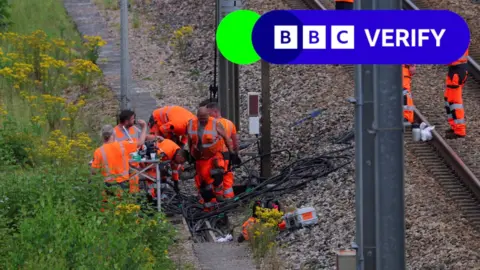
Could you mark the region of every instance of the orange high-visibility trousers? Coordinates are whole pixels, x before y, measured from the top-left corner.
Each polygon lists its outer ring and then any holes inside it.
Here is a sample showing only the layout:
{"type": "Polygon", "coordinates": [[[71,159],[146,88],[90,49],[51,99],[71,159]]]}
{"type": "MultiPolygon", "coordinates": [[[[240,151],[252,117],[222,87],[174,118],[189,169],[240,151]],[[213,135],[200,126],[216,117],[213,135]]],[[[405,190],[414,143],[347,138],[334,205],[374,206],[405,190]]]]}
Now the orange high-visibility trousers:
{"type": "Polygon", "coordinates": [[[446,77],[446,89],[444,95],[445,105],[448,121],[453,131],[457,135],[462,136],[466,136],[466,129],[465,114],[463,104],[462,93],[463,87],[467,79],[468,73],[466,67],[462,66],[453,66],[449,68],[448,73],[446,77]]]}
{"type": "Polygon", "coordinates": [[[229,171],[228,172],[229,167],[229,160],[224,160],[225,166],[225,171],[227,172],[224,176],[223,185],[223,196],[225,199],[229,199],[234,198],[233,183],[234,185],[234,177],[233,172],[229,171]]]}
{"type": "MultiPolygon", "coordinates": [[[[214,197],[221,195],[223,195],[223,183],[217,186],[214,186],[214,180],[211,175],[211,170],[214,169],[220,168],[224,169],[225,163],[223,156],[221,152],[217,152],[214,156],[209,159],[200,159],[196,160],[196,166],[195,184],[200,194],[202,189],[205,190],[212,190],[214,197]]],[[[211,200],[206,200],[205,198],[201,198],[204,199],[200,202],[204,204],[206,208],[210,208],[217,202],[216,198],[212,198],[211,200]]]]}
{"type": "Polygon", "coordinates": [[[414,121],[414,107],[413,100],[410,89],[403,89],[403,113],[404,117],[408,122],[413,123],[414,121]]]}

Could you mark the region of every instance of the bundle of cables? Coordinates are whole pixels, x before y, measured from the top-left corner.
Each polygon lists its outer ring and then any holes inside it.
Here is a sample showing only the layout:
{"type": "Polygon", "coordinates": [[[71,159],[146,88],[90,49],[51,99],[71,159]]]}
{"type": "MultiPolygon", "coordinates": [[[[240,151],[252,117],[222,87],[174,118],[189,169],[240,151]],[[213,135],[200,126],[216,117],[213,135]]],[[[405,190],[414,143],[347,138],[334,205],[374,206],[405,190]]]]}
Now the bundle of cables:
{"type": "MultiPolygon", "coordinates": [[[[353,158],[352,153],[347,152],[354,147],[352,145],[338,150],[326,153],[313,157],[299,159],[286,166],[276,175],[269,178],[254,186],[248,187],[246,191],[238,195],[234,199],[218,203],[217,207],[213,211],[205,212],[203,206],[198,201],[198,197],[181,193],[176,195],[172,193],[170,199],[162,203],[164,210],[167,214],[181,214],[186,220],[193,235],[198,234],[206,230],[212,230],[216,232],[220,235],[225,235],[215,225],[218,221],[223,219],[225,214],[239,207],[257,199],[268,197],[277,198],[284,194],[289,193],[304,187],[309,182],[320,179],[346,166],[352,162],[353,158]],[[207,219],[210,223],[212,228],[205,228],[204,224],[207,219]]],[[[248,160],[237,166],[236,168],[261,157],[260,155],[248,160]]],[[[285,150],[281,150],[267,154],[271,155],[280,153],[289,152],[285,150]]]]}

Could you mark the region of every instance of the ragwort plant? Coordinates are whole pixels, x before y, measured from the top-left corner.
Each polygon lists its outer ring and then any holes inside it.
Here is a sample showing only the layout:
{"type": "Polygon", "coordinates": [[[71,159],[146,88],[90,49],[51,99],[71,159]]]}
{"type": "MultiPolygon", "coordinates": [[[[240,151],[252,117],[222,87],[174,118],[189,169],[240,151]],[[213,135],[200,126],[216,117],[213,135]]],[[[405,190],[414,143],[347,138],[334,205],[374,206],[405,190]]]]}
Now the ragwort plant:
{"type": "Polygon", "coordinates": [[[283,212],[276,209],[272,209],[257,207],[257,223],[256,223],[248,229],[249,237],[249,243],[253,251],[254,256],[256,260],[260,260],[263,258],[276,247],[275,239],[279,232],[278,225],[282,221],[283,212]]]}
{"type": "Polygon", "coordinates": [[[87,51],[86,54],[87,59],[91,61],[91,62],[95,64],[99,57],[99,49],[107,44],[100,36],[88,36],[86,35],[82,38],[84,38],[84,45],[87,51]]]}
{"type": "Polygon", "coordinates": [[[194,30],[192,26],[186,25],[188,26],[183,26],[173,32],[173,35],[170,42],[174,50],[178,53],[181,58],[185,57],[187,48],[194,30]]]}

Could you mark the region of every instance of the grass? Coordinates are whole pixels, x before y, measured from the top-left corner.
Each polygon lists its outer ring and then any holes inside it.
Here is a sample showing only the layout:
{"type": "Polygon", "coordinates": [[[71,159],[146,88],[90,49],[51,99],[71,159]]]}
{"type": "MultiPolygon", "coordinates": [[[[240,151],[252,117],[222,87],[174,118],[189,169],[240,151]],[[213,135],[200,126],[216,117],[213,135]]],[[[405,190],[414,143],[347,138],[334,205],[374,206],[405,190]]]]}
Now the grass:
{"type": "Polygon", "coordinates": [[[38,29],[42,29],[44,31],[51,37],[61,38],[78,42],[82,41],[71,20],[68,16],[61,0],[14,0],[12,3],[12,12],[11,19],[13,23],[12,27],[8,30],[21,34],[28,34],[38,29]]]}

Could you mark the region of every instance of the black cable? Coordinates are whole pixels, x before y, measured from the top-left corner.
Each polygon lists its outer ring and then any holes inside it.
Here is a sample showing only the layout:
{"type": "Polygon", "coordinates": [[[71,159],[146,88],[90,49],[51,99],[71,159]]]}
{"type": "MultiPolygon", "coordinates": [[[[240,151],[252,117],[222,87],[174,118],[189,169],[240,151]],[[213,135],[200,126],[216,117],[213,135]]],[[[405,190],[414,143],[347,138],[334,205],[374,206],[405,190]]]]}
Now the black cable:
{"type": "MultiPolygon", "coordinates": [[[[353,155],[344,152],[353,148],[353,146],[349,146],[344,148],[313,157],[302,158],[290,163],[281,169],[279,173],[263,181],[257,185],[249,188],[248,191],[238,195],[233,199],[218,203],[213,211],[209,212],[204,212],[203,205],[198,202],[197,196],[180,193],[176,194],[172,192],[172,196],[170,200],[161,204],[166,212],[180,214],[184,217],[193,236],[199,241],[206,241],[203,233],[207,230],[213,231],[223,236],[227,234],[217,226],[220,219],[219,215],[224,215],[230,212],[259,198],[269,197],[274,198],[293,192],[301,188],[306,186],[309,182],[323,178],[332,173],[341,169],[350,164],[353,159],[353,155]],[[211,229],[207,228],[205,223],[208,219],[212,227],[211,229]]],[[[234,167],[237,169],[243,166],[250,161],[258,159],[263,156],[287,152],[289,162],[291,158],[291,153],[287,150],[278,150],[273,152],[255,156],[234,167]]]]}

